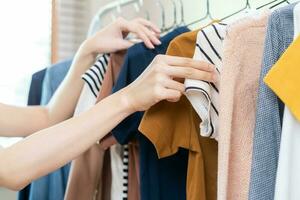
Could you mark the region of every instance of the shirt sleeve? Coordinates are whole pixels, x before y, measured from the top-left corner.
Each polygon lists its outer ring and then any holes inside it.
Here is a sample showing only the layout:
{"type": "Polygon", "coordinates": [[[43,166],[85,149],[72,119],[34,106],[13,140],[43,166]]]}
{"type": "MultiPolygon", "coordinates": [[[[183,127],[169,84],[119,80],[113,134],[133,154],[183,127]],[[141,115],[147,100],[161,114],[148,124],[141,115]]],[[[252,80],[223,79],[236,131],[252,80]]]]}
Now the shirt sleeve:
{"type": "Polygon", "coordinates": [[[74,115],[77,115],[89,109],[96,104],[97,97],[101,89],[104,78],[104,76],[107,70],[108,62],[109,58],[108,55],[104,54],[105,55],[100,55],[94,65],[89,68],[82,76],[82,78],[85,82],[78,101],[76,106],[74,115]]]}
{"type": "MultiPolygon", "coordinates": [[[[202,121],[200,125],[200,131],[201,135],[205,137],[209,137],[217,139],[218,133],[218,126],[219,104],[219,87],[214,83],[210,83],[206,81],[194,80],[190,79],[186,79],[185,82],[186,91],[186,95],[189,100],[202,121]]],[[[220,68],[222,64],[222,44],[226,31],[226,25],[215,23],[202,29],[198,32],[196,45],[195,52],[193,59],[207,62],[213,64],[218,72],[220,72],[220,68]]]]}

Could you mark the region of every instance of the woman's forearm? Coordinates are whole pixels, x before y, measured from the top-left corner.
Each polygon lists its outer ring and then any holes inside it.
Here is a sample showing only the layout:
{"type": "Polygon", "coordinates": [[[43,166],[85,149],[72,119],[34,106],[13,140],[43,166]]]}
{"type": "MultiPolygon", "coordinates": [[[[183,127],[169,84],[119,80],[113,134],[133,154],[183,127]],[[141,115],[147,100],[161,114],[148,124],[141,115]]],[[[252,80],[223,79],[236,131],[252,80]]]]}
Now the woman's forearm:
{"type": "Polygon", "coordinates": [[[71,67],[66,77],[60,86],[47,106],[43,106],[23,107],[11,106],[0,104],[0,136],[13,137],[24,137],[44,128],[46,128],[72,117],[84,83],[80,76],[86,71],[86,69],[94,63],[95,59],[94,55],[85,55],[79,52],[86,51],[83,45],[75,57],[71,67]]]}
{"type": "Polygon", "coordinates": [[[83,114],[52,127],[38,132],[28,137],[22,141],[6,149],[0,150],[0,186],[2,186],[17,190],[25,186],[33,180],[50,172],[62,166],[88,149],[91,145],[104,136],[116,125],[132,112],[129,108],[128,104],[122,96],[122,92],[113,95],[103,100],[90,110],[83,114]]]}
{"type": "MultiPolygon", "coordinates": [[[[75,56],[74,60],[70,69],[64,80],[52,98],[46,108],[47,114],[47,127],[51,126],[55,124],[63,121],[72,117],[81,92],[84,84],[84,82],[81,78],[82,74],[84,74],[87,69],[94,64],[95,60],[95,56],[91,55],[83,55],[79,54],[81,55],[75,56]]],[[[79,50],[80,52],[85,50],[79,50]]]]}
{"type": "Polygon", "coordinates": [[[90,38],[83,42],[76,54],[71,67],[66,77],[47,106],[46,107],[24,108],[2,105],[0,103],[0,136],[15,137],[19,136],[24,137],[44,128],[46,128],[70,118],[73,114],[84,83],[80,76],[95,62],[96,55],[104,53],[113,52],[129,48],[133,44],[124,38],[129,32],[133,33],[143,40],[147,47],[152,48],[160,43],[157,37],[159,30],[156,26],[147,20],[137,19],[130,21],[120,18],[100,31],[90,38]]]}
{"type": "MultiPolygon", "coordinates": [[[[98,140],[103,137],[121,121],[133,112],[147,110],[153,105],[162,100],[168,100],[172,102],[177,102],[186,89],[183,84],[175,81],[173,78],[185,78],[215,82],[217,76],[214,67],[204,62],[183,58],[168,56],[157,56],[146,70],[131,84],[120,91],[108,97],[83,114],[52,127],[38,132],[30,136],[9,148],[0,151],[0,187],[2,186],[14,189],[19,189],[25,186],[29,182],[54,170],[65,164],[85,151],[98,140]]],[[[34,118],[31,123],[34,123],[34,118]]]]}

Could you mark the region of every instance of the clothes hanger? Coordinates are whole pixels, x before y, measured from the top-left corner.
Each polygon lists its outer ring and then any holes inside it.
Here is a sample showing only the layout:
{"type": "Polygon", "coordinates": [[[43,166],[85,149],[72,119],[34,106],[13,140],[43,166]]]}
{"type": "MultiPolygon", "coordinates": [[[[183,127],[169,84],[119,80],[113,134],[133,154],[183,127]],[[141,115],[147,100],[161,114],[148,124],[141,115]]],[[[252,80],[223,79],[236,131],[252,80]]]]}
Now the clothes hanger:
{"type": "Polygon", "coordinates": [[[133,2],[132,4],[122,5],[121,1],[119,1],[119,3],[116,9],[119,17],[120,16],[121,16],[123,12],[122,11],[122,7],[129,6],[133,6],[133,7],[135,10],[136,14],[140,13],[141,12],[141,8],[139,4],[141,2],[139,1],[133,2]]]}
{"type": "Polygon", "coordinates": [[[181,20],[178,26],[182,26],[186,24],[185,21],[184,5],[182,0],[179,0],[180,6],[181,16],[181,20]]]}
{"type": "Polygon", "coordinates": [[[177,19],[177,5],[175,0],[171,0],[173,5],[173,9],[174,7],[173,11],[173,15],[174,19],[172,27],[172,29],[176,28],[178,26],[177,19]]]}
{"type": "Polygon", "coordinates": [[[214,19],[211,14],[210,9],[210,4],[209,0],[206,0],[206,12],[205,16],[193,22],[192,22],[186,26],[190,26],[200,22],[208,18],[212,20],[214,20],[214,19]]]}
{"type": "Polygon", "coordinates": [[[101,19],[105,16],[113,11],[121,4],[121,7],[132,4],[137,2],[139,0],[124,0],[122,1],[114,1],[108,4],[107,5],[100,8],[97,13],[94,17],[89,27],[88,36],[95,34],[101,26],[101,19]]]}
{"type": "Polygon", "coordinates": [[[158,5],[161,11],[161,20],[162,24],[161,31],[163,33],[165,31],[166,27],[165,11],[164,7],[161,1],[160,0],[156,0],[156,5],[158,5]]]}
{"type": "Polygon", "coordinates": [[[278,1],[279,0],[274,0],[272,1],[267,3],[260,6],[256,8],[258,10],[263,8],[274,3],[278,1]]]}
{"type": "Polygon", "coordinates": [[[150,15],[149,10],[145,9],[143,0],[139,0],[138,2],[139,8],[140,6],[140,11],[144,13],[145,15],[145,19],[149,20],[150,22],[150,15]]]}
{"type": "Polygon", "coordinates": [[[248,9],[251,9],[251,6],[249,0],[246,0],[246,5],[241,9],[229,15],[222,18],[221,21],[223,21],[227,19],[232,17],[233,16],[238,14],[248,9]]]}
{"type": "Polygon", "coordinates": [[[175,0],[171,0],[171,1],[173,5],[173,19],[174,19],[173,23],[170,27],[166,27],[164,31],[164,32],[168,32],[173,29],[177,27],[177,8],[175,0]]]}
{"type": "MultiPolygon", "coordinates": [[[[263,5],[256,8],[258,10],[270,5],[272,5],[274,3],[278,2],[278,0],[273,0],[275,1],[272,1],[263,5]]],[[[291,4],[286,0],[284,1],[282,1],[270,7],[270,9],[271,9],[285,2],[289,4],[291,4]]]]}
{"type": "Polygon", "coordinates": [[[272,9],[282,4],[283,3],[291,4],[290,3],[290,2],[286,0],[284,0],[270,7],[270,9],[272,9]]]}

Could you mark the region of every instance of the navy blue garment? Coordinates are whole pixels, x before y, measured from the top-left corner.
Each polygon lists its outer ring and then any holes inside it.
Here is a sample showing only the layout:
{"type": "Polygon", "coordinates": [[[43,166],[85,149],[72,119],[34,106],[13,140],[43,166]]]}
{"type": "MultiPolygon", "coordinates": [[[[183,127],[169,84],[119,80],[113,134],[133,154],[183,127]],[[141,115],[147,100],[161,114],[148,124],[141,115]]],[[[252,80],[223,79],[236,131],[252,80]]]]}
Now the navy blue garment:
{"type": "Polygon", "coordinates": [[[30,105],[40,105],[41,101],[42,91],[42,87],[44,79],[46,73],[46,69],[44,69],[42,70],[37,72],[32,75],[32,76],[29,93],[28,97],[28,101],[27,104],[30,105]]]}
{"type": "MultiPolygon", "coordinates": [[[[18,193],[18,200],[63,200],[68,179],[70,164],[67,165],[45,176],[34,181],[28,186],[18,193]]],[[[39,103],[44,105],[48,103],[55,92],[63,80],[67,73],[71,65],[72,60],[67,60],[52,66],[48,68],[42,82],[37,83],[35,80],[38,79],[33,77],[31,85],[31,89],[36,90],[31,92],[30,93],[28,102],[32,102],[32,99],[39,99],[39,103]],[[39,88],[39,90],[36,89],[39,88]]]]}
{"type": "MultiPolygon", "coordinates": [[[[143,115],[143,112],[137,112],[122,121],[112,132],[114,136],[120,144],[127,144],[132,138],[137,138],[139,142],[140,154],[140,180],[141,200],[182,200],[186,199],[186,183],[188,156],[188,150],[180,149],[178,153],[167,158],[162,159],[158,159],[156,151],[152,143],[138,131],[138,127],[143,115]]],[[[190,30],[184,26],[175,30],[163,37],[161,39],[162,44],[153,50],[147,49],[142,43],[135,45],[129,49],[128,49],[126,57],[116,84],[112,91],[115,92],[130,84],[132,82],[141,74],[152,61],[155,56],[159,54],[165,54],[170,41],[181,34],[190,30]]]]}
{"type": "Polygon", "coordinates": [[[44,105],[48,104],[48,103],[59,86],[65,77],[72,63],[72,59],[68,59],[68,60],[63,61],[56,64],[48,68],[44,79],[42,94],[41,104],[44,105]]]}

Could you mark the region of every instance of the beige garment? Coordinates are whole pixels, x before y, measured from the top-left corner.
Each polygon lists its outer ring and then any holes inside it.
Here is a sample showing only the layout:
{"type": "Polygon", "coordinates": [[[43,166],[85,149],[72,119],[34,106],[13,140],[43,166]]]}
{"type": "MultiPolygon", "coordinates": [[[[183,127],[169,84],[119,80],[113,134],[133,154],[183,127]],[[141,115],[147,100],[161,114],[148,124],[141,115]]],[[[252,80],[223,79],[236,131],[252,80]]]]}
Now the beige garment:
{"type": "Polygon", "coordinates": [[[218,200],[247,200],[249,187],[252,156],[252,146],[255,122],[256,106],[256,100],[258,91],[259,77],[261,71],[264,42],[268,17],[268,13],[264,12],[263,14],[250,15],[235,22],[229,25],[227,35],[224,42],[223,67],[221,72],[220,89],[220,100],[219,127],[220,132],[219,139],[218,180],[218,200]]]}
{"type": "MultiPolygon", "coordinates": [[[[66,191],[65,200],[91,200],[95,198],[99,200],[109,200],[110,198],[111,177],[110,164],[110,158],[109,151],[103,150],[109,146],[105,145],[94,144],[90,149],[80,156],[73,161],[71,167],[69,177],[68,185],[66,191]]],[[[108,67],[97,102],[101,100],[111,94],[112,87],[117,78],[121,68],[123,61],[124,56],[126,52],[124,51],[112,54],[111,54],[109,63],[108,67]]],[[[104,141],[113,141],[113,139],[109,139],[104,141]]]]}
{"type": "Polygon", "coordinates": [[[137,141],[132,141],[129,145],[129,161],[128,188],[128,200],[140,200],[140,183],[139,164],[139,147],[137,141]]]}

